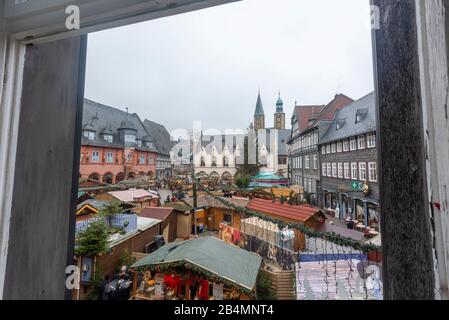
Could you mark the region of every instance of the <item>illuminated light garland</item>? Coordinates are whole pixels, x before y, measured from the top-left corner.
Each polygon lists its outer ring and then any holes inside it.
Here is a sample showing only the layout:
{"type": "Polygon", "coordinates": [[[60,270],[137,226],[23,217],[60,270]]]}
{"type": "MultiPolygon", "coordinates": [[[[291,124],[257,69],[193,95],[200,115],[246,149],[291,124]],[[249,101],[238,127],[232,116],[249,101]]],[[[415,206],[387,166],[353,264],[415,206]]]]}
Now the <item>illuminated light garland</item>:
{"type": "Polygon", "coordinates": [[[380,253],[381,247],[371,244],[364,243],[350,238],[343,237],[335,233],[323,232],[315,231],[299,223],[288,223],[282,220],[270,217],[260,213],[248,209],[244,207],[240,207],[222,198],[215,195],[207,188],[201,185],[201,183],[193,176],[193,183],[196,183],[198,187],[216,200],[222,203],[223,205],[249,217],[256,217],[277,224],[280,229],[287,227],[296,229],[305,235],[312,238],[319,238],[341,246],[350,247],[356,250],[366,253],[375,251],[380,253]]]}

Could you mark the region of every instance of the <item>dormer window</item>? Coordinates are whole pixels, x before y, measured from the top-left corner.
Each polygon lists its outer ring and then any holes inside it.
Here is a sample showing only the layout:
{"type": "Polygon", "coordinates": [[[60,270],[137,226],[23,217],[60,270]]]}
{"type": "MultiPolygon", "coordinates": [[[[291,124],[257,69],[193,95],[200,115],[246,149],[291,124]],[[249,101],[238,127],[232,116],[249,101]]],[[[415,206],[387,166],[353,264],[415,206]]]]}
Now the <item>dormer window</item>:
{"type": "Polygon", "coordinates": [[[346,121],[341,120],[339,122],[338,120],[336,124],[336,128],[337,132],[339,130],[344,126],[345,122],[346,121]]]}
{"type": "Polygon", "coordinates": [[[112,143],[113,141],[113,136],[111,135],[104,135],[103,137],[105,138],[103,139],[109,143],[112,143]]]}
{"type": "Polygon", "coordinates": [[[129,135],[125,135],[125,142],[128,143],[136,143],[136,137],[135,135],[131,135],[127,134],[129,135]]]}
{"type": "Polygon", "coordinates": [[[88,140],[92,141],[95,140],[95,132],[91,131],[84,131],[84,138],[85,136],[88,140]]]}
{"type": "Polygon", "coordinates": [[[137,145],[138,147],[142,147],[142,141],[141,140],[137,140],[137,145]]]}
{"type": "Polygon", "coordinates": [[[359,109],[361,110],[357,110],[356,117],[356,123],[358,123],[362,121],[366,118],[368,112],[367,109],[359,109]]]}

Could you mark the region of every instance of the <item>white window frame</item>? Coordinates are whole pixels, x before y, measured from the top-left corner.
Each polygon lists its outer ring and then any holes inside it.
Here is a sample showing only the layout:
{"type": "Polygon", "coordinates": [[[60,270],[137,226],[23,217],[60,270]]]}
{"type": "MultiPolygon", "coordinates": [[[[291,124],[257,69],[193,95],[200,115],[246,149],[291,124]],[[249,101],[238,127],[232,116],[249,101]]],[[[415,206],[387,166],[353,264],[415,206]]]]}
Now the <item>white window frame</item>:
{"type": "Polygon", "coordinates": [[[109,143],[113,143],[113,136],[111,135],[104,135],[104,140],[108,142],[109,143]]]}
{"type": "Polygon", "coordinates": [[[352,162],[351,165],[351,179],[356,180],[358,179],[358,163],[356,162],[352,162]]]}
{"type": "Polygon", "coordinates": [[[332,177],[332,170],[331,163],[327,163],[327,177],[332,177]]]}
{"type": "Polygon", "coordinates": [[[106,162],[109,163],[113,163],[114,161],[114,153],[112,152],[107,152],[106,157],[106,162]]]}
{"type": "Polygon", "coordinates": [[[356,151],[357,149],[357,138],[355,137],[351,138],[350,139],[350,151],[356,151]]]}
{"type": "Polygon", "coordinates": [[[343,141],[343,152],[348,152],[349,150],[349,141],[350,140],[346,139],[344,140],[343,141]]]}
{"type": "Polygon", "coordinates": [[[84,137],[85,137],[90,141],[94,141],[95,139],[95,132],[88,131],[84,131],[84,137]]]}
{"type": "Polygon", "coordinates": [[[318,170],[318,156],[319,155],[315,154],[313,156],[313,168],[314,170],[318,170]]]}
{"type": "Polygon", "coordinates": [[[136,143],[136,136],[134,135],[125,135],[124,138],[125,142],[128,143],[136,143]]]}
{"type": "Polygon", "coordinates": [[[337,144],[337,153],[341,153],[343,150],[343,148],[342,141],[338,141],[337,144]]]}
{"type": "Polygon", "coordinates": [[[338,163],[337,172],[338,170],[338,178],[343,179],[344,177],[343,167],[343,163],[339,162],[341,163],[338,163]]]}
{"type": "Polygon", "coordinates": [[[302,155],[301,157],[300,155],[299,160],[299,169],[302,169],[303,167],[302,155]]]}
{"type": "Polygon", "coordinates": [[[305,161],[305,169],[310,169],[310,155],[306,155],[305,158],[304,163],[305,161]]]}
{"type": "Polygon", "coordinates": [[[332,163],[332,177],[334,178],[338,178],[337,163],[332,163]]]}
{"type": "Polygon", "coordinates": [[[368,180],[371,182],[376,182],[378,181],[377,172],[377,163],[375,162],[368,162],[368,180]]]}
{"type": "Polygon", "coordinates": [[[357,138],[357,142],[358,150],[362,150],[366,149],[366,144],[365,135],[359,135],[357,138]]]}
{"type": "Polygon", "coordinates": [[[345,162],[344,165],[344,179],[345,179],[349,180],[351,177],[350,163],[349,162],[345,162]]]}
{"type": "Polygon", "coordinates": [[[375,148],[376,146],[376,133],[369,133],[367,136],[367,148],[375,148]]]}
{"type": "Polygon", "coordinates": [[[324,155],[326,154],[326,147],[324,144],[321,148],[321,152],[323,156],[324,155]]]}
{"type": "Polygon", "coordinates": [[[362,181],[366,181],[367,179],[367,169],[366,162],[359,162],[359,180],[362,181]]]}
{"type": "Polygon", "coordinates": [[[91,162],[94,163],[99,163],[100,161],[100,155],[99,151],[92,151],[92,157],[91,162]]]}
{"type": "Polygon", "coordinates": [[[322,175],[323,177],[327,177],[327,165],[326,163],[322,163],[322,175]]]}
{"type": "Polygon", "coordinates": [[[334,141],[331,145],[331,153],[336,153],[336,144],[334,141]]]}
{"type": "Polygon", "coordinates": [[[326,153],[329,154],[331,153],[331,144],[329,143],[327,144],[326,145],[326,153]]]}

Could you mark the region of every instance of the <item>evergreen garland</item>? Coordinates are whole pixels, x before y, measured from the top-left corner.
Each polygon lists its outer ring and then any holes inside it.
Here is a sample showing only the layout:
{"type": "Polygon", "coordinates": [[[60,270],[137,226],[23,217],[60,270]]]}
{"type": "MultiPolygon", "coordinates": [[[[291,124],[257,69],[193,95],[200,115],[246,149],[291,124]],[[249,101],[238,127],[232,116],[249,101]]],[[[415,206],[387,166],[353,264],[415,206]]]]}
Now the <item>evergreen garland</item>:
{"type": "Polygon", "coordinates": [[[335,233],[323,232],[315,231],[299,223],[288,223],[282,220],[267,216],[257,212],[248,209],[244,207],[240,207],[220,197],[216,196],[206,188],[202,186],[194,177],[192,183],[196,183],[199,187],[201,189],[209,195],[226,206],[234,210],[239,213],[249,217],[255,217],[277,224],[280,229],[287,227],[296,229],[305,235],[312,238],[319,238],[341,246],[350,247],[356,250],[366,253],[374,251],[380,252],[381,248],[373,244],[364,243],[350,238],[344,237],[335,233]]]}

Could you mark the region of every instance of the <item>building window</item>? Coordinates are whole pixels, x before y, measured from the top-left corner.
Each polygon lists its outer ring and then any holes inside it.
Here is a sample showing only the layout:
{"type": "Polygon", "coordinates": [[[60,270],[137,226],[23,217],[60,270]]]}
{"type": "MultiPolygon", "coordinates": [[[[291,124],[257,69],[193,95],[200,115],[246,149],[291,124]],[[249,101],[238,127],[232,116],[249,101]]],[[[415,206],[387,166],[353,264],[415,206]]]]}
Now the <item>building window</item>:
{"type": "Polygon", "coordinates": [[[114,152],[108,152],[106,156],[106,161],[109,163],[113,163],[114,158],[113,153],[114,152]]]}
{"type": "Polygon", "coordinates": [[[136,136],[132,135],[125,135],[125,142],[128,143],[136,143],[136,136]]]}
{"type": "Polygon", "coordinates": [[[355,138],[351,138],[350,141],[350,151],[354,151],[357,150],[357,139],[355,138]]]}
{"type": "Polygon", "coordinates": [[[358,149],[361,150],[365,149],[366,148],[365,137],[364,135],[360,135],[360,137],[359,135],[357,139],[358,141],[358,149]]]}
{"type": "Polygon", "coordinates": [[[349,151],[349,140],[345,139],[343,142],[343,152],[345,152],[349,151]]]}
{"type": "Polygon", "coordinates": [[[340,141],[341,142],[337,142],[337,152],[340,153],[341,153],[343,148],[342,147],[342,142],[340,141]]]}
{"type": "Polygon", "coordinates": [[[336,163],[332,163],[332,177],[336,178],[338,177],[337,172],[337,165],[336,163]]]}
{"type": "Polygon", "coordinates": [[[332,177],[332,171],[331,164],[329,163],[327,163],[327,177],[332,177]]]}
{"type": "Polygon", "coordinates": [[[133,157],[132,153],[128,153],[127,156],[127,161],[128,163],[132,162],[133,158],[133,157]]]}
{"type": "Polygon", "coordinates": [[[353,180],[357,180],[358,176],[358,169],[357,164],[358,163],[354,162],[352,163],[351,164],[351,177],[353,180]]]}
{"type": "Polygon", "coordinates": [[[350,179],[350,164],[348,163],[344,163],[344,178],[346,179],[350,179]]]}
{"type": "Polygon", "coordinates": [[[108,142],[108,143],[112,143],[113,141],[113,136],[111,135],[104,135],[104,140],[108,142]]]}
{"type": "Polygon", "coordinates": [[[318,170],[318,158],[317,154],[314,154],[313,157],[313,168],[314,170],[318,170]]]}
{"type": "Polygon", "coordinates": [[[343,172],[343,163],[338,163],[338,178],[342,178],[341,179],[344,177],[343,172]]]}
{"type": "Polygon", "coordinates": [[[314,145],[317,145],[318,143],[318,135],[316,132],[313,137],[314,137],[314,145]]]}
{"type": "Polygon", "coordinates": [[[336,143],[332,143],[331,146],[331,151],[332,153],[336,153],[336,143]]]}
{"type": "Polygon", "coordinates": [[[326,146],[326,153],[329,154],[331,153],[331,146],[332,145],[328,144],[326,146]]]}
{"type": "Polygon", "coordinates": [[[365,181],[367,177],[366,174],[366,163],[364,162],[360,162],[359,165],[359,180],[364,181],[365,181]]]}
{"type": "Polygon", "coordinates": [[[97,163],[99,162],[99,152],[97,151],[93,151],[92,154],[92,162],[97,163]]]}
{"type": "Polygon", "coordinates": [[[139,164],[145,164],[145,155],[140,155],[139,160],[139,164]]]}
{"type": "Polygon", "coordinates": [[[313,192],[312,185],[312,179],[308,179],[308,192],[313,192]]]}
{"type": "Polygon", "coordinates": [[[375,148],[376,146],[376,135],[375,133],[371,133],[367,135],[367,147],[370,148],[375,148]]]}
{"type": "Polygon", "coordinates": [[[324,145],[321,147],[321,151],[324,156],[326,153],[326,149],[324,145]]]}
{"type": "Polygon", "coordinates": [[[322,174],[325,178],[327,175],[327,167],[325,163],[323,163],[322,166],[322,174]]]}
{"type": "Polygon", "coordinates": [[[308,155],[306,156],[305,157],[305,169],[310,169],[310,156],[308,155]]]}
{"type": "Polygon", "coordinates": [[[369,181],[373,182],[377,182],[377,164],[374,162],[370,162],[368,163],[369,175],[369,181]]]}
{"type": "Polygon", "coordinates": [[[88,131],[84,131],[84,138],[85,136],[88,140],[92,141],[95,140],[95,132],[88,131]]]}
{"type": "Polygon", "coordinates": [[[142,147],[142,141],[141,140],[137,140],[137,145],[139,148],[142,147]]]}
{"type": "Polygon", "coordinates": [[[302,161],[302,157],[303,156],[299,157],[299,168],[302,169],[303,165],[302,161]]]}
{"type": "Polygon", "coordinates": [[[149,165],[153,165],[155,164],[155,160],[153,156],[150,154],[148,157],[148,163],[149,165]]]}

